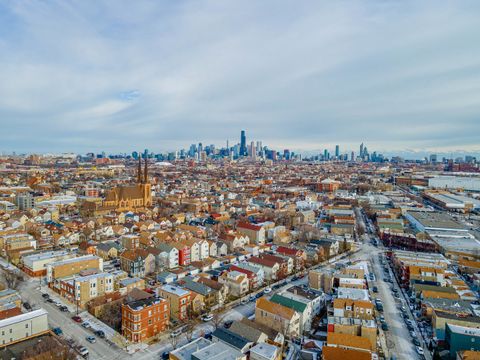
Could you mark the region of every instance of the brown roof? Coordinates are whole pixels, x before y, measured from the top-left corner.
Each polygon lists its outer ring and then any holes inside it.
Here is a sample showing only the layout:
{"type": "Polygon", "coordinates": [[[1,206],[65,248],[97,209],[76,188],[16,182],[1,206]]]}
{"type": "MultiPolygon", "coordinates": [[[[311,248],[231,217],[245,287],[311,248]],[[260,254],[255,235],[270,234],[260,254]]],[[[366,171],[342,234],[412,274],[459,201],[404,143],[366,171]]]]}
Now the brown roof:
{"type": "Polygon", "coordinates": [[[358,350],[338,348],[339,347],[324,346],[322,350],[323,358],[325,360],[371,360],[371,354],[367,352],[358,350]]]}
{"type": "Polygon", "coordinates": [[[256,302],[256,307],[269,313],[273,314],[278,315],[285,319],[291,319],[295,314],[295,310],[279,304],[270,301],[265,298],[261,297],[256,302]]]}
{"type": "Polygon", "coordinates": [[[254,263],[265,266],[270,267],[274,267],[277,262],[273,260],[269,259],[262,258],[256,257],[252,257],[247,261],[254,263]]]}
{"type": "Polygon", "coordinates": [[[224,285],[214,280],[204,277],[200,277],[198,280],[198,282],[203,284],[215,290],[221,290],[224,286],[224,285]]]}
{"type": "Polygon", "coordinates": [[[373,349],[373,345],[370,340],[364,337],[353,335],[348,334],[338,333],[329,332],[327,336],[327,341],[328,345],[336,345],[340,347],[345,347],[371,351],[373,349]]]}

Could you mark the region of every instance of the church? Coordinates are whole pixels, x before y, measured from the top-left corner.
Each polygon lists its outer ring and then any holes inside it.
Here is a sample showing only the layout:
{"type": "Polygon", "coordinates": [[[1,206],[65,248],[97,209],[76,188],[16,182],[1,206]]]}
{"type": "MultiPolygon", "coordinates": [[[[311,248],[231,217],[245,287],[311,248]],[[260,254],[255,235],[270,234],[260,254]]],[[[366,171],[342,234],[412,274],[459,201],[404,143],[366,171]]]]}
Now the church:
{"type": "Polygon", "coordinates": [[[142,175],[142,160],[139,156],[137,175],[137,183],[133,185],[128,185],[118,186],[108,191],[103,202],[103,208],[110,209],[117,211],[134,211],[143,208],[151,207],[152,205],[151,185],[148,178],[148,159],[145,159],[144,170],[142,175]]]}

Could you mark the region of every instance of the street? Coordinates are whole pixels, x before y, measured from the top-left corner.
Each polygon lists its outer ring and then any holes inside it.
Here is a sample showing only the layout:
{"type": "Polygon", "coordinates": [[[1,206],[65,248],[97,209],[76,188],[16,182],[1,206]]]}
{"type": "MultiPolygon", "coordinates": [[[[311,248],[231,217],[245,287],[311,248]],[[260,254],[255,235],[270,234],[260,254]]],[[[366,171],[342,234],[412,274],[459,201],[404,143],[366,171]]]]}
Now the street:
{"type": "MultiPolygon", "coordinates": [[[[137,359],[157,359],[165,352],[172,351],[173,345],[168,333],[161,336],[158,342],[150,346],[142,345],[132,346],[135,352],[131,354],[103,339],[98,338],[94,344],[89,343],[85,338],[93,334],[91,330],[86,329],[71,319],[75,312],[74,306],[67,304],[70,312],[61,312],[55,304],[44,301],[38,280],[30,278],[21,285],[21,292],[34,308],[43,307],[49,312],[49,323],[52,328],[59,327],[63,330],[65,338],[72,338],[77,345],[83,345],[89,350],[91,359],[119,359],[131,357],[137,359]]],[[[419,357],[411,340],[409,332],[403,320],[391,291],[391,285],[383,281],[384,272],[378,258],[379,254],[384,252],[382,246],[376,247],[370,244],[370,238],[375,236],[371,231],[371,226],[364,223],[365,228],[369,234],[365,235],[358,251],[350,255],[345,254],[315,267],[316,268],[328,268],[342,261],[341,258],[348,257],[350,261],[368,260],[376,277],[376,285],[378,289],[378,296],[384,304],[384,316],[389,327],[388,331],[380,330],[380,343],[387,348],[386,355],[394,355],[399,359],[411,360],[419,357]]],[[[239,320],[243,317],[251,318],[255,311],[255,300],[227,309],[222,316],[222,323],[231,320],[239,320]]],[[[198,322],[193,333],[193,339],[215,330],[214,322],[198,322]]],[[[267,297],[294,285],[302,285],[307,283],[307,278],[303,277],[294,281],[289,280],[287,284],[273,291],[267,297]]],[[[79,314],[83,319],[101,326],[100,322],[84,311],[79,314]]],[[[187,334],[180,334],[176,340],[176,347],[184,345],[187,341],[187,334]]],[[[51,291],[48,292],[53,298],[65,303],[51,291]]],[[[105,329],[107,338],[111,338],[112,332],[105,329]]],[[[362,223],[363,215],[358,210],[357,215],[362,223]]],[[[427,360],[430,360],[429,352],[425,351],[427,360]]],[[[42,286],[42,292],[47,292],[47,288],[42,286]]]]}

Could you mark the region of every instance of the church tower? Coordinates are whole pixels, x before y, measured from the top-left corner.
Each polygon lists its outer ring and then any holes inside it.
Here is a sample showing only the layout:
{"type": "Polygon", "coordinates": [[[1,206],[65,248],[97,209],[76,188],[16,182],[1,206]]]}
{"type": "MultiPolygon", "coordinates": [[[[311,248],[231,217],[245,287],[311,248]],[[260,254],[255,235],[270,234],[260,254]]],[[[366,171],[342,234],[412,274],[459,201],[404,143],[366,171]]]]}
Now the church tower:
{"type": "Polygon", "coordinates": [[[137,178],[137,183],[140,184],[142,183],[142,177],[141,160],[141,155],[140,153],[138,161],[137,178]]]}

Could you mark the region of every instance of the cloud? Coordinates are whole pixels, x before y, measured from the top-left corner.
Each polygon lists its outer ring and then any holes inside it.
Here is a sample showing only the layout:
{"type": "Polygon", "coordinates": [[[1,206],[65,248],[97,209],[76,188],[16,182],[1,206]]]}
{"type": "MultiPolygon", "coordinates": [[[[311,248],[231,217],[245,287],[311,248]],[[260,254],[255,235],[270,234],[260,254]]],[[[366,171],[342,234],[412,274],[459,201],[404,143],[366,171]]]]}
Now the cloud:
{"type": "Polygon", "coordinates": [[[275,148],[315,150],[340,144],[342,149],[357,149],[359,142],[367,142],[371,150],[434,149],[480,149],[476,136],[480,129],[480,58],[478,16],[480,5],[477,1],[445,2],[425,1],[303,2],[271,1],[202,1],[136,1],[7,2],[0,5],[0,127],[7,135],[0,151],[126,151],[146,147],[155,151],[172,150],[196,142],[224,144],[226,139],[238,140],[240,129],[247,129],[248,140],[257,139],[275,148]]]}

